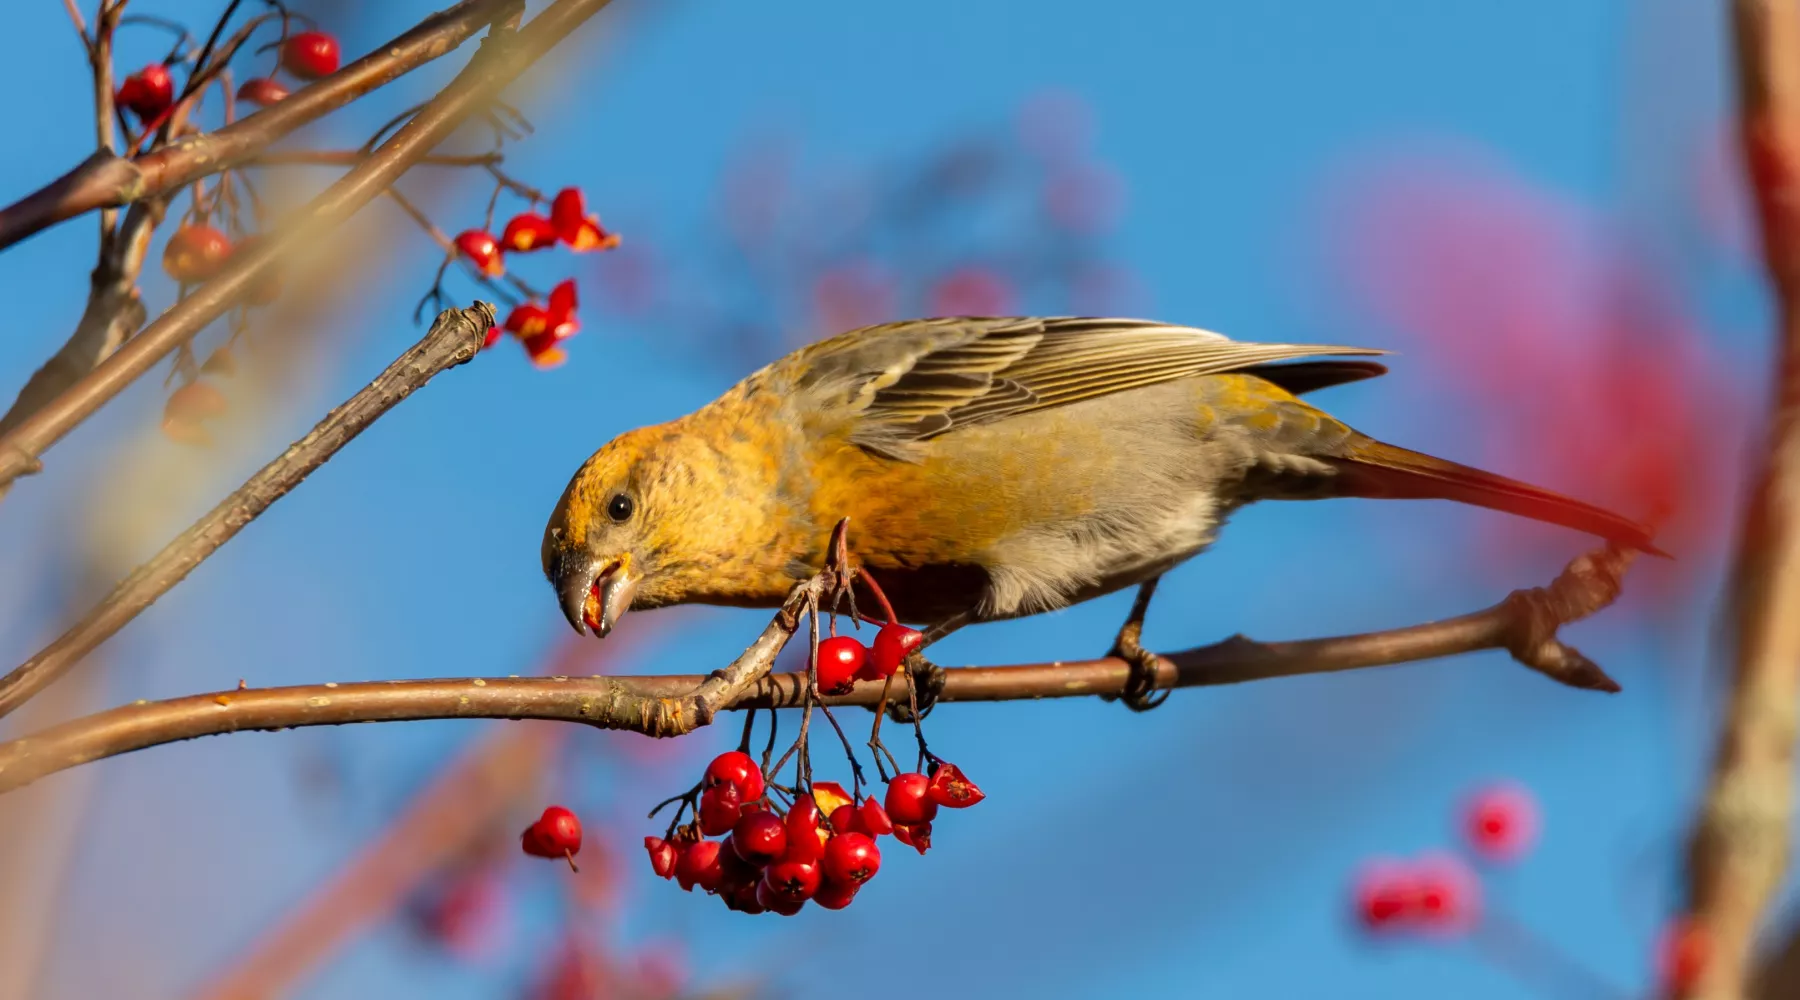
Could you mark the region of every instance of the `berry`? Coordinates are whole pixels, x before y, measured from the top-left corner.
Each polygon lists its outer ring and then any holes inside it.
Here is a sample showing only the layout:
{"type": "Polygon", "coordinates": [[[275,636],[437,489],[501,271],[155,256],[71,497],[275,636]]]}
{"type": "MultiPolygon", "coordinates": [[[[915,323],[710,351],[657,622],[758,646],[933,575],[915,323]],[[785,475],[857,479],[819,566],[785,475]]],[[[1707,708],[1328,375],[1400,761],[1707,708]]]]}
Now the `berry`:
{"type": "Polygon", "coordinates": [[[1658,941],[1656,954],[1657,970],[1664,990],[1672,995],[1685,994],[1695,989],[1704,971],[1710,952],[1709,940],[1702,926],[1689,918],[1683,917],[1675,920],[1665,927],[1658,941]]]}
{"type": "Polygon", "coordinates": [[[729,909],[752,914],[761,913],[770,908],[760,901],[761,887],[762,883],[759,876],[745,880],[729,882],[722,885],[719,894],[729,909]]]}
{"type": "Polygon", "coordinates": [[[954,765],[943,761],[933,763],[928,791],[931,801],[941,806],[951,808],[966,808],[974,805],[985,799],[985,794],[954,765]]]}
{"type": "Polygon", "coordinates": [[[866,834],[855,806],[848,804],[840,806],[831,813],[829,820],[829,825],[832,832],[836,834],[841,834],[854,832],[866,834]]]}
{"type": "Polygon", "coordinates": [[[740,816],[740,798],[736,785],[718,784],[706,788],[701,796],[699,810],[699,822],[702,833],[708,836],[714,836],[730,832],[740,816]]]}
{"type": "Polygon", "coordinates": [[[819,887],[822,879],[822,871],[818,862],[784,858],[765,869],[762,882],[771,888],[778,899],[791,903],[800,903],[812,897],[819,887]]]}
{"type": "Polygon", "coordinates": [[[922,646],[924,637],[921,632],[890,621],[879,629],[872,645],[871,654],[863,670],[863,679],[884,680],[896,672],[909,654],[922,646]]]}
{"type": "Polygon", "coordinates": [[[482,349],[484,350],[493,347],[501,338],[504,332],[501,326],[491,326],[484,338],[482,349]]]}
{"type": "Polygon", "coordinates": [[[549,218],[535,213],[527,212],[516,216],[507,223],[502,234],[500,241],[507,251],[528,252],[552,246],[557,242],[557,229],[549,218]]]}
{"type": "Polygon", "coordinates": [[[228,377],[235,374],[236,368],[235,358],[227,346],[221,346],[214,349],[201,366],[201,374],[228,377]]]}
{"type": "Polygon", "coordinates": [[[839,694],[849,692],[866,660],[866,648],[852,636],[834,636],[819,642],[817,670],[819,690],[825,694],[839,694]]]}
{"type": "Polygon", "coordinates": [[[811,901],[817,905],[830,910],[840,910],[851,904],[861,885],[853,882],[839,882],[827,877],[821,884],[811,901]]]}
{"type": "Polygon", "coordinates": [[[577,252],[611,249],[619,244],[619,237],[604,230],[597,217],[586,213],[584,195],[578,187],[568,187],[557,193],[552,202],[551,222],[559,238],[577,252]]]}
{"type": "Polygon", "coordinates": [[[236,94],[236,100],[265,107],[276,103],[288,97],[290,92],[285,85],[272,78],[263,77],[246,80],[239,88],[236,94]]]}
{"type": "Polygon", "coordinates": [[[473,263],[480,272],[489,277],[502,277],[505,272],[504,258],[499,244],[491,234],[483,230],[470,229],[460,233],[454,241],[458,250],[473,263]]]}
{"type": "Polygon", "coordinates": [[[760,868],[783,856],[788,846],[788,833],[781,819],[770,812],[760,811],[743,814],[731,830],[731,839],[738,858],[748,864],[760,868]]]}
{"type": "Polygon", "coordinates": [[[827,878],[841,883],[860,884],[874,877],[880,866],[880,851],[872,837],[859,833],[847,833],[834,836],[826,846],[822,867],[827,878]]]}
{"type": "Polygon", "coordinates": [[[290,36],[282,46],[280,60],[282,67],[297,78],[310,81],[336,72],[340,65],[341,55],[339,43],[335,37],[327,33],[318,31],[307,31],[290,36]]]}
{"type": "Polygon", "coordinates": [[[913,825],[931,822],[940,807],[929,796],[930,780],[925,775],[915,772],[899,774],[889,783],[885,798],[885,810],[895,824],[913,825]]]}
{"type": "Polygon", "coordinates": [[[653,870],[657,876],[666,879],[673,877],[678,859],[678,852],[676,846],[660,837],[646,836],[644,840],[644,846],[650,858],[653,870]]]}
{"type": "Polygon", "coordinates": [[[690,843],[681,852],[675,867],[675,877],[683,889],[690,891],[696,886],[708,892],[718,889],[725,875],[720,856],[723,842],[703,839],[690,843]]]}
{"type": "Polygon", "coordinates": [[[803,794],[799,796],[785,818],[786,836],[786,850],[783,855],[785,859],[816,862],[823,856],[828,831],[822,830],[820,811],[812,797],[803,794]]]}
{"type": "Polygon", "coordinates": [[[183,386],[172,393],[165,405],[165,416],[189,422],[198,423],[221,415],[229,409],[226,397],[216,388],[206,382],[196,381],[183,386]]]}
{"type": "Polygon", "coordinates": [[[204,281],[216,274],[232,252],[232,243],[223,232],[209,225],[199,224],[179,227],[166,244],[161,264],[169,276],[180,283],[189,284],[204,281]]]}
{"type": "Polygon", "coordinates": [[[128,76],[118,88],[115,98],[117,104],[131,111],[143,122],[147,122],[163,114],[172,105],[174,97],[173,82],[167,67],[159,63],[153,63],[128,76]]]}
{"type": "Polygon", "coordinates": [[[1472,849],[1484,858],[1502,862],[1514,861],[1526,854],[1535,843],[1539,826],[1539,815],[1535,799],[1527,789],[1515,784],[1500,784],[1478,791],[1468,802],[1464,816],[1465,834],[1472,849]]]}
{"type": "Polygon", "coordinates": [[[793,900],[785,898],[778,889],[765,879],[757,881],[754,890],[755,902],[760,909],[778,913],[785,916],[795,915],[804,907],[805,899],[793,900]]]}
{"type": "Polygon", "coordinates": [[[872,795],[865,798],[858,810],[858,816],[861,831],[872,837],[893,834],[894,825],[885,809],[872,795]]]}
{"type": "Polygon", "coordinates": [[[1381,860],[1367,865],[1357,879],[1354,890],[1356,916],[1363,926],[1372,931],[1389,930],[1411,919],[1415,914],[1418,892],[1417,882],[1409,868],[1397,861],[1381,860]]]}
{"type": "Polygon", "coordinates": [[[717,756],[709,764],[705,772],[705,778],[710,782],[727,782],[737,787],[741,800],[747,802],[762,798],[765,790],[765,782],[760,768],[749,754],[741,751],[728,751],[717,756]]]}
{"type": "Polygon", "coordinates": [[[919,854],[924,855],[931,846],[932,825],[928,822],[915,824],[894,823],[894,836],[902,843],[914,848],[919,854]]]}
{"type": "Polygon", "coordinates": [[[1480,883],[1478,877],[1461,859],[1451,855],[1433,855],[1418,861],[1413,870],[1417,888],[1416,911],[1418,921],[1424,927],[1438,932],[1457,933],[1467,931],[1477,920],[1480,904],[1480,883]]]}
{"type": "Polygon", "coordinates": [[[553,805],[546,808],[540,817],[524,830],[521,836],[521,845],[526,854],[550,858],[567,858],[572,868],[574,867],[573,855],[579,853],[582,841],[582,831],[580,822],[573,812],[562,806],[553,805]]]}

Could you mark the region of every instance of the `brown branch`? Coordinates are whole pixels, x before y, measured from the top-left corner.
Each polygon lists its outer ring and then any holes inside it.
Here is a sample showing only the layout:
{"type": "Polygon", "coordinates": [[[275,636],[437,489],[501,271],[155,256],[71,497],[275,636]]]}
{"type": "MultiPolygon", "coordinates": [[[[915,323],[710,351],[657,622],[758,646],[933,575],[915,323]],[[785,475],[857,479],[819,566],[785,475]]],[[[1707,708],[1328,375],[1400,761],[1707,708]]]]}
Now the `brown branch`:
{"type": "MultiPolygon", "coordinates": [[[[273,166],[355,166],[368,159],[370,154],[355,150],[325,151],[300,150],[262,153],[245,161],[246,166],[268,167],[273,166]]],[[[491,152],[479,154],[459,155],[427,155],[416,161],[420,166],[483,167],[495,165],[504,162],[504,154],[491,152]]]]}
{"type": "MultiPolygon", "coordinates": [[[[281,228],[251,248],[234,255],[217,276],[167,311],[78,382],[0,438],[0,491],[36,467],[43,452],[174,349],[190,339],[249,292],[277,261],[299,247],[313,244],[388,187],[472,115],[487,107],[499,91],[611,0],[556,0],[522,29],[493,36],[454,80],[365,161],[345,174],[301,212],[297,224],[281,228]]],[[[249,123],[267,111],[243,120],[249,123]]]]}
{"type": "MultiPolygon", "coordinates": [[[[765,674],[778,651],[795,630],[809,593],[823,593],[831,578],[824,573],[798,588],[756,642],[724,671],[699,676],[502,678],[470,678],[331,684],[230,691],[121,706],[0,745],[0,794],[68,767],[169,742],[231,732],[347,723],[452,718],[549,719],[672,737],[709,723],[718,710],[802,705],[805,674],[765,674]]],[[[1517,591],[1490,608],[1443,621],[1358,635],[1264,644],[1237,636],[1213,645],[1168,655],[1158,662],[1157,689],[1219,685],[1396,664],[1486,649],[1506,649],[1527,666],[1571,686],[1610,691],[1618,687],[1591,661],[1555,638],[1558,626],[1589,616],[1614,601],[1632,555],[1608,549],[1576,558],[1548,588],[1517,591]]],[[[936,670],[936,702],[1001,701],[1121,694],[1131,672],[1124,660],[1106,658],[1084,661],[936,670]]],[[[875,706],[883,686],[865,683],[846,695],[826,697],[825,704],[875,706]]],[[[901,702],[911,681],[901,677],[890,694],[901,702]]]]}
{"type": "Polygon", "coordinates": [[[1731,9],[1736,49],[1741,138],[1760,225],[1764,261],[1772,286],[1778,321],[1778,360],[1766,452],[1756,473],[1739,539],[1728,602],[1733,685],[1706,797],[1690,843],[1688,880],[1690,919],[1706,945],[1707,960],[1689,997],[1742,998],[1750,981],[1756,935],[1765,910],[1779,888],[1786,866],[1793,793],[1796,714],[1800,701],[1800,509],[1800,10],[1789,0],[1734,0],[1731,9]]]}
{"type": "Polygon", "coordinates": [[[492,306],[479,302],[467,310],[445,310],[421,341],[397,358],[383,373],[320,421],[316,426],[120,583],[102,602],[56,640],[0,680],[0,716],[4,716],[54,680],[176,584],[238,532],[327,461],[368,426],[440,372],[473,359],[495,319],[492,306]]]}
{"type": "Polygon", "coordinates": [[[119,158],[102,137],[102,149],[64,175],[0,211],[0,250],[53,225],[96,209],[125,206],[137,200],[170,194],[196,179],[236,166],[265,149],[268,145],[332,111],[457,48],[472,35],[517,4],[520,0],[467,0],[427,18],[412,29],[338,71],[237,122],[213,132],[193,136],[132,160],[119,158]]]}

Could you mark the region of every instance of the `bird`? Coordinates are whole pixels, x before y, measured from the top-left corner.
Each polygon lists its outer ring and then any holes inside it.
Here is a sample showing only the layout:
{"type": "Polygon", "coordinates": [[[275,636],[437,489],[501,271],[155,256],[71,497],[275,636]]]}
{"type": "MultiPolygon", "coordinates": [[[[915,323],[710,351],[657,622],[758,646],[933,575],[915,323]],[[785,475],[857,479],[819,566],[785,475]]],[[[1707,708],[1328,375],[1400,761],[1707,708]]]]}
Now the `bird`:
{"type": "Polygon", "coordinates": [[[1232,512],[1254,501],[1353,498],[1449,500],[1559,525],[1656,555],[1651,529],[1619,514],[1536,486],[1379,441],[1299,398],[1311,392],[1386,374],[1379,348],[1247,342],[1197,328],[1136,319],[1065,317],[939,317],[863,327],[805,346],[751,374],[701,409],[668,422],[624,432],[595,451],[572,476],[546,524],[540,557],[565,617],[577,632],[607,636],[626,611],[694,603],[755,608],[780,608],[792,588],[820,571],[833,525],[849,517],[858,571],[875,576],[899,620],[922,624],[929,642],[967,625],[1038,614],[1137,585],[1139,598],[1112,648],[1142,673],[1155,659],[1136,639],[1158,578],[1209,547],[1232,512]]]}

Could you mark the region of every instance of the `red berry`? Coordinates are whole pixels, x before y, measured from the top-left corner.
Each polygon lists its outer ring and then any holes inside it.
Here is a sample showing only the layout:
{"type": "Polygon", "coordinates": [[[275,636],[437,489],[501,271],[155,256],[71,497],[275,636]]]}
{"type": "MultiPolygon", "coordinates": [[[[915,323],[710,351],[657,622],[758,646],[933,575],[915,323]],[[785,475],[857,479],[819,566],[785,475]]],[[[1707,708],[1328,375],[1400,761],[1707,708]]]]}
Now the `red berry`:
{"type": "Polygon", "coordinates": [[[1534,845],[1539,827],[1539,815],[1535,799],[1527,789],[1517,784],[1501,784],[1479,791],[1469,800],[1465,814],[1465,834],[1473,850],[1489,860],[1506,862],[1519,859],[1534,845]]]}
{"type": "Polygon", "coordinates": [[[1657,970],[1664,990],[1671,994],[1685,994],[1695,990],[1704,971],[1710,954],[1709,939],[1701,925],[1686,916],[1676,919],[1666,926],[1658,939],[1656,956],[1657,970]]]}
{"type": "Polygon", "coordinates": [[[928,822],[914,824],[894,823],[894,836],[902,843],[912,847],[920,854],[925,855],[931,845],[932,824],[928,822]]]}
{"type": "Polygon", "coordinates": [[[328,33],[317,31],[307,31],[290,36],[282,46],[280,60],[283,68],[300,79],[311,80],[330,75],[339,69],[341,58],[340,46],[336,38],[328,33]]]}
{"type": "Polygon", "coordinates": [[[759,900],[762,882],[759,876],[722,884],[719,895],[729,909],[752,914],[762,913],[769,908],[759,900]]]}
{"type": "Polygon", "coordinates": [[[840,694],[851,691],[858,673],[863,667],[866,660],[866,648],[852,636],[834,636],[819,642],[817,672],[819,690],[825,694],[840,694]]]}
{"type": "Polygon", "coordinates": [[[709,763],[704,776],[710,781],[727,782],[737,787],[742,802],[748,802],[762,798],[765,790],[765,783],[761,770],[749,754],[741,751],[728,751],[717,756],[709,763]]]}
{"type": "Polygon", "coordinates": [[[856,807],[850,804],[845,804],[834,810],[829,819],[829,825],[832,832],[836,834],[840,834],[853,832],[866,833],[862,826],[856,807]]]}
{"type": "Polygon", "coordinates": [[[496,344],[501,338],[503,334],[503,329],[499,326],[491,326],[483,340],[482,350],[490,348],[496,344]]]}
{"type": "Polygon", "coordinates": [[[804,902],[815,894],[821,882],[822,872],[818,862],[784,858],[764,869],[763,882],[773,890],[779,899],[789,902],[804,902]]]}
{"type": "Polygon", "coordinates": [[[879,629],[872,645],[871,654],[863,670],[864,679],[883,680],[892,675],[898,670],[908,655],[922,646],[924,637],[922,633],[890,621],[879,629]]]}
{"type": "Polygon", "coordinates": [[[645,836],[644,845],[650,859],[654,873],[659,877],[667,879],[673,877],[678,859],[678,850],[675,845],[659,837],[645,836]]]}
{"type": "Polygon", "coordinates": [[[845,883],[860,884],[873,877],[880,868],[880,851],[872,837],[859,833],[848,833],[835,836],[827,843],[823,863],[824,874],[830,879],[845,883]]]}
{"type": "Polygon", "coordinates": [[[1357,878],[1354,894],[1357,919],[1369,930],[1387,930],[1414,918],[1419,887],[1411,870],[1400,862],[1383,859],[1369,864],[1357,878]]]}
{"type": "Polygon", "coordinates": [[[460,233],[454,240],[457,249],[474,264],[481,273],[489,277],[499,277],[505,274],[505,266],[502,251],[495,237],[486,231],[471,229],[460,233]]]}
{"type": "Polygon", "coordinates": [[[936,816],[939,806],[929,795],[930,781],[925,775],[915,772],[899,774],[889,783],[885,798],[885,810],[894,823],[911,825],[930,822],[936,816]]]}
{"type": "Polygon", "coordinates": [[[236,100],[266,107],[282,100],[289,96],[290,92],[283,84],[272,78],[263,77],[246,80],[239,88],[236,94],[236,100]]]}
{"type": "Polygon", "coordinates": [[[731,840],[738,857],[745,862],[759,868],[767,865],[783,855],[788,845],[788,833],[781,819],[768,811],[746,813],[738,819],[731,832],[731,840]]]}
{"type": "Polygon", "coordinates": [[[525,852],[536,856],[556,858],[567,857],[571,859],[573,855],[579,853],[582,841],[581,823],[572,811],[560,806],[553,805],[546,808],[539,818],[526,828],[521,837],[522,848],[525,852]]]}
{"type": "Polygon", "coordinates": [[[559,238],[574,250],[580,252],[611,249],[620,243],[619,237],[604,230],[600,225],[597,216],[586,214],[584,196],[579,188],[571,187],[559,191],[552,201],[551,220],[559,238]]]}
{"type": "Polygon", "coordinates": [[[738,821],[741,810],[737,786],[726,783],[713,785],[705,789],[701,796],[699,810],[699,822],[702,833],[709,836],[717,836],[731,831],[738,821]]]}
{"type": "Polygon", "coordinates": [[[805,899],[791,900],[783,897],[778,889],[765,879],[758,880],[755,886],[754,893],[755,902],[761,909],[787,916],[795,915],[805,906],[805,899]]]}
{"type": "Polygon", "coordinates": [[[867,796],[858,808],[858,818],[860,822],[860,831],[872,837],[893,834],[894,825],[886,810],[873,796],[867,796]]]}
{"type": "Polygon", "coordinates": [[[526,252],[553,246],[557,239],[557,230],[550,219],[537,213],[526,212],[516,216],[507,223],[500,241],[507,251],[526,252]]]}
{"type": "Polygon", "coordinates": [[[206,382],[196,381],[183,386],[172,393],[165,405],[165,417],[197,423],[222,415],[228,408],[226,397],[216,388],[206,382]]]}
{"type": "Polygon", "coordinates": [[[703,839],[689,843],[681,852],[676,862],[674,874],[682,889],[690,891],[696,886],[707,892],[717,890],[723,878],[723,867],[720,860],[721,842],[703,839]]]}
{"type": "Polygon", "coordinates": [[[177,229],[166,244],[161,265],[170,277],[184,284],[196,283],[212,277],[232,254],[232,243],[222,231],[208,225],[201,224],[183,226],[177,229]]]}
{"type": "Polygon", "coordinates": [[[787,859],[817,862],[822,856],[828,831],[821,830],[821,818],[819,809],[811,796],[802,794],[797,799],[785,818],[787,848],[783,855],[787,859]]]}
{"type": "Polygon", "coordinates": [[[1439,932],[1456,933],[1467,931],[1477,920],[1480,907],[1480,883],[1478,877],[1461,859],[1451,855],[1431,855],[1416,863],[1413,870],[1417,888],[1416,905],[1417,918],[1422,926],[1439,932]]]}
{"type": "Polygon", "coordinates": [[[966,808],[980,802],[986,795],[954,765],[941,760],[933,764],[928,791],[930,799],[940,806],[951,808],[966,808]]]}
{"type": "Polygon", "coordinates": [[[116,92],[116,103],[132,112],[143,122],[147,122],[159,116],[171,106],[175,97],[172,78],[167,67],[158,62],[146,66],[125,79],[116,92]]]}
{"type": "Polygon", "coordinates": [[[840,910],[851,904],[861,885],[853,882],[840,882],[826,877],[811,901],[817,905],[830,910],[840,910]]]}

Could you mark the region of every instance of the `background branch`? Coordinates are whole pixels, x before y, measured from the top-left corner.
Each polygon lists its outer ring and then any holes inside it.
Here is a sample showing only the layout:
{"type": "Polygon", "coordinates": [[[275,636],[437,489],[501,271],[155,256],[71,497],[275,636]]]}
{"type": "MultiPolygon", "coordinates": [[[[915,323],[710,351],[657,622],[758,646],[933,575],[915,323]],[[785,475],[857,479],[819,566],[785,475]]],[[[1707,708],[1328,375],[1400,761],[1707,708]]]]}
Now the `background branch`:
{"type": "Polygon", "coordinates": [[[1785,0],[1734,0],[1731,8],[1737,55],[1741,139],[1760,225],[1764,263],[1772,285],[1778,324],[1777,374],[1765,456],[1755,476],[1731,578],[1729,612],[1733,684],[1707,796],[1690,844],[1688,887],[1691,919],[1706,945],[1707,960],[1689,997],[1737,998],[1746,995],[1757,929],[1786,869],[1794,774],[1796,712],[1800,705],[1800,500],[1800,7],[1785,0]]]}
{"type": "Polygon", "coordinates": [[[79,381],[0,438],[0,491],[37,466],[38,456],[160,360],[230,308],[263,278],[275,261],[300,246],[312,244],[392,184],[399,176],[453,133],[468,118],[486,108],[499,91],[611,0],[556,0],[521,30],[491,37],[457,77],[363,163],[349,171],[304,209],[295,224],[272,232],[267,239],[234,255],[218,275],[158,318],[79,381]]]}
{"type": "MultiPolygon", "coordinates": [[[[363,722],[455,718],[545,719],[577,722],[662,736],[680,735],[709,722],[717,710],[801,705],[805,674],[765,674],[794,629],[810,592],[821,592],[829,579],[823,574],[797,588],[763,633],[728,669],[707,676],[484,678],[346,683],[238,690],[121,706],[0,745],[0,793],[68,767],[164,743],[230,732],[363,722]]],[[[1206,686],[1387,665],[1493,648],[1507,649],[1528,666],[1575,687],[1617,690],[1596,665],[1556,639],[1556,626],[1590,615],[1614,601],[1632,555],[1609,549],[1578,557],[1548,588],[1518,591],[1487,609],[1443,621],[1350,636],[1265,644],[1240,637],[1163,657],[1157,672],[1157,688],[1206,686]]],[[[1106,658],[1086,661],[945,669],[931,673],[936,701],[997,701],[1121,694],[1130,673],[1124,660],[1106,658]]],[[[882,686],[864,683],[847,695],[826,697],[826,704],[875,706],[882,686]]],[[[909,679],[896,677],[894,701],[905,704],[909,679]]]]}
{"type": "Polygon", "coordinates": [[[4,716],[54,680],[177,583],[239,531],[318,468],[369,425],[441,371],[473,359],[495,319],[492,306],[478,301],[470,310],[445,310],[422,340],[400,356],[372,382],[329,413],[316,426],[120,583],[104,600],[54,642],[0,680],[0,716],[4,716]]]}

